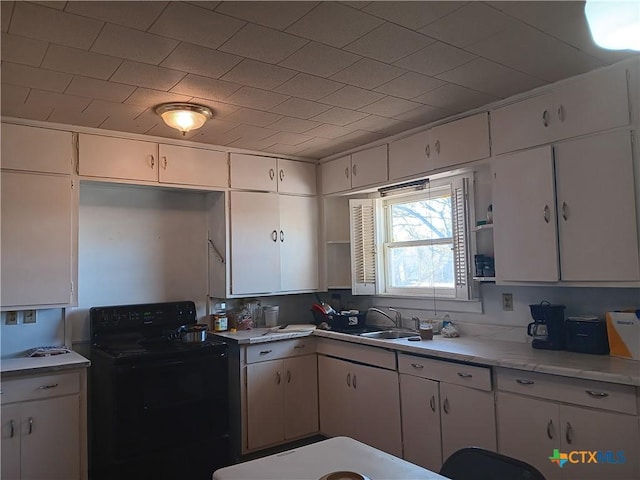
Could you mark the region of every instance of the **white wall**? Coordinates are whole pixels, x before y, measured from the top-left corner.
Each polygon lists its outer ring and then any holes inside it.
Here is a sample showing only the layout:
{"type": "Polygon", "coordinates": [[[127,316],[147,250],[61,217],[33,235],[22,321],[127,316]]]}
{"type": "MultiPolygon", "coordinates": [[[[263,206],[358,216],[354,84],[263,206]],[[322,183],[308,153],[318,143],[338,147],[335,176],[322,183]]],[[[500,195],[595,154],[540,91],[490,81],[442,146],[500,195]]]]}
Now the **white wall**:
{"type": "Polygon", "coordinates": [[[36,323],[23,324],[24,312],[18,311],[18,325],[5,325],[6,312],[2,312],[0,316],[0,330],[1,358],[7,358],[24,355],[25,351],[38,346],[59,346],[65,344],[65,335],[64,314],[62,309],[45,309],[36,311],[36,323]]]}
{"type": "Polygon", "coordinates": [[[200,317],[205,314],[207,297],[207,241],[205,193],[108,184],[82,183],[80,193],[79,222],[79,252],[78,257],[79,295],[78,308],[68,309],[67,318],[72,330],[73,342],[89,340],[88,309],[93,306],[114,305],[182,300],[194,300],[200,317]]]}

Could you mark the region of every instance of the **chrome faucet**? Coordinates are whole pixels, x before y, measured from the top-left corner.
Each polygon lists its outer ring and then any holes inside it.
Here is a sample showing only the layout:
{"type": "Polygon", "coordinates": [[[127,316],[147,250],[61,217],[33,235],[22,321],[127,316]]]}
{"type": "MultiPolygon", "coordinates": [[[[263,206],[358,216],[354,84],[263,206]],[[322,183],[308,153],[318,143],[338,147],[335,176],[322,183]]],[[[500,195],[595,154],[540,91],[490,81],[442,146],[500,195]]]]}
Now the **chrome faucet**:
{"type": "Polygon", "coordinates": [[[390,315],[383,311],[379,309],[374,307],[371,307],[367,310],[372,311],[374,311],[384,316],[392,322],[393,322],[396,328],[402,328],[402,318],[401,314],[398,310],[391,308],[388,309],[396,314],[394,319],[390,315]]]}

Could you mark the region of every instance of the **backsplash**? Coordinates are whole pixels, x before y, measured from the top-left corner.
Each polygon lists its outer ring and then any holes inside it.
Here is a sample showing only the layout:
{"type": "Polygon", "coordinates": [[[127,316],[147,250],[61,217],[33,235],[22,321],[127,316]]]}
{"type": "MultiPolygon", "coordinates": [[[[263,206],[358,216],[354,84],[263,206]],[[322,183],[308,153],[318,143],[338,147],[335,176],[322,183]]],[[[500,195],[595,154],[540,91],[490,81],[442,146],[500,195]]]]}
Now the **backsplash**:
{"type": "Polygon", "coordinates": [[[28,350],[35,347],[42,346],[62,345],[65,344],[65,334],[64,311],[61,309],[44,309],[36,311],[36,322],[27,324],[23,323],[23,312],[18,312],[18,323],[15,325],[6,325],[7,312],[1,312],[1,318],[0,334],[1,336],[1,359],[10,358],[22,355],[28,350]]]}

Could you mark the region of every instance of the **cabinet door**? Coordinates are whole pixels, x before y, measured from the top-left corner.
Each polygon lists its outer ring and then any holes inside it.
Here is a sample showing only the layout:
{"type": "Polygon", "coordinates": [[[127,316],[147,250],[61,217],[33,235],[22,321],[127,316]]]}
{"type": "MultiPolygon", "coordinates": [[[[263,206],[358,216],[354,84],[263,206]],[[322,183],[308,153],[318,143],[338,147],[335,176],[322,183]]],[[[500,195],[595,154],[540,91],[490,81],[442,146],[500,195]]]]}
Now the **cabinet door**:
{"type": "Polygon", "coordinates": [[[156,143],[125,139],[84,134],[79,134],[79,174],[86,176],[158,182],[158,147],[156,143]]]}
{"type": "Polygon", "coordinates": [[[546,146],[500,157],[494,162],[494,171],[495,179],[493,203],[495,260],[496,274],[499,280],[514,281],[557,281],[559,276],[553,161],[551,146],[546,146]]]}
{"type": "Polygon", "coordinates": [[[558,144],[555,148],[555,158],[561,273],[562,280],[586,281],[640,281],[636,219],[631,141],[629,132],[619,131],[612,133],[592,136],[558,144]]]}
{"type": "Polygon", "coordinates": [[[497,396],[497,426],[498,448],[499,453],[521,460],[532,465],[542,472],[547,480],[559,480],[562,476],[562,470],[548,460],[553,453],[553,449],[561,449],[559,411],[557,404],[521,396],[499,392],[497,396]]]}
{"type": "Polygon", "coordinates": [[[230,192],[231,256],[231,294],[254,294],[276,292],[280,290],[279,201],[277,194],[250,192],[230,192]]]}
{"type": "Polygon", "coordinates": [[[230,182],[231,188],[277,192],[277,158],[245,154],[238,154],[232,153],[230,156],[230,182]]]}
{"type": "Polygon", "coordinates": [[[495,410],[494,395],[492,391],[488,392],[442,382],[440,382],[441,411],[442,445],[443,460],[447,459],[451,454],[463,447],[475,446],[496,452],[497,446],[495,419],[495,410]]]}
{"type": "Polygon", "coordinates": [[[78,395],[42,400],[26,402],[22,403],[22,424],[21,469],[23,480],[51,479],[64,480],[80,479],[80,440],[81,436],[80,427],[80,401],[78,395]]]}
{"type": "MultiPolygon", "coordinates": [[[[389,144],[389,180],[395,180],[425,173],[433,169],[433,160],[431,156],[427,157],[426,150],[429,143],[429,130],[416,133],[410,136],[393,142],[389,144]]],[[[431,154],[430,147],[429,145],[429,153],[431,154]]]]}
{"type": "Polygon", "coordinates": [[[438,382],[405,374],[400,374],[400,385],[402,420],[402,430],[404,453],[404,459],[433,471],[439,471],[443,463],[442,458],[440,419],[440,404],[438,382]]]}
{"type": "Polygon", "coordinates": [[[279,195],[280,211],[280,230],[278,236],[278,242],[280,246],[280,261],[281,283],[280,290],[284,292],[291,291],[314,290],[318,288],[318,207],[316,197],[299,197],[284,195],[279,195]]]}
{"type": "Polygon", "coordinates": [[[354,437],[355,433],[353,425],[353,414],[358,406],[353,405],[350,367],[354,364],[318,354],[319,413],[320,421],[320,431],[327,436],[345,436],[354,437]]]}
{"type": "Polygon", "coordinates": [[[555,93],[555,107],[553,113],[556,117],[554,124],[553,133],[554,140],[573,137],[587,133],[596,132],[629,124],[629,104],[627,90],[626,70],[618,69],[591,74],[588,78],[560,87],[555,93]]]}
{"type": "Polygon", "coordinates": [[[325,194],[348,190],[351,188],[351,155],[347,155],[347,156],[325,163],[321,165],[322,179],[322,193],[325,194]]]}
{"type": "Polygon", "coordinates": [[[11,404],[1,406],[1,447],[0,452],[1,456],[0,471],[0,478],[8,480],[16,480],[21,478],[20,471],[20,466],[21,450],[20,446],[21,428],[21,408],[20,404],[11,404]]]}
{"type": "Polygon", "coordinates": [[[398,372],[356,364],[352,364],[350,368],[354,402],[352,413],[354,417],[355,427],[354,438],[374,447],[398,457],[402,457],[402,448],[399,385],[398,372]]]}
{"type": "Polygon", "coordinates": [[[71,179],[67,176],[62,176],[1,171],[0,175],[1,179],[1,236],[2,252],[1,275],[1,306],[60,305],[69,304],[71,300],[72,230],[72,196],[71,179]]]}
{"type": "Polygon", "coordinates": [[[494,155],[543,144],[552,140],[553,136],[551,131],[557,122],[554,112],[554,99],[552,92],[499,108],[491,112],[491,123],[492,149],[494,155]]]}
{"type": "Polygon", "coordinates": [[[578,478],[582,480],[598,480],[602,479],[621,480],[636,479],[640,477],[639,455],[640,435],[636,421],[636,417],[627,415],[606,412],[571,406],[560,405],[560,409],[562,448],[562,452],[581,451],[600,452],[601,458],[597,463],[581,461],[575,464],[571,461],[581,457],[574,456],[569,458],[569,463],[563,467],[564,479],[578,478]]]}
{"type": "Polygon", "coordinates": [[[73,144],[72,134],[68,132],[32,127],[8,124],[2,123],[1,146],[2,168],[50,173],[70,174],[73,161],[73,144]]]}
{"type": "Polygon", "coordinates": [[[358,188],[386,181],[388,180],[388,155],[387,144],[376,147],[355,153],[351,155],[352,188],[358,188]]]}
{"type": "Polygon", "coordinates": [[[278,191],[281,193],[316,195],[316,165],[312,163],[282,159],[277,159],[278,173],[278,191]]]}
{"type": "Polygon", "coordinates": [[[316,354],[284,359],[284,376],[285,386],[284,409],[285,422],[284,431],[285,439],[293,439],[318,432],[318,389],[317,358],[316,354]]]}
{"type": "Polygon", "coordinates": [[[253,449],[277,443],[284,440],[284,388],[285,374],[282,360],[276,360],[251,364],[247,365],[247,408],[248,448],[253,449]]]}
{"type": "Polygon", "coordinates": [[[468,117],[433,128],[430,133],[432,154],[434,156],[432,168],[437,169],[490,157],[489,138],[489,122],[487,112],[468,117]]]}
{"type": "Polygon", "coordinates": [[[160,164],[159,173],[159,181],[165,183],[214,187],[228,187],[228,166],[225,152],[160,144],[159,149],[160,164]]]}

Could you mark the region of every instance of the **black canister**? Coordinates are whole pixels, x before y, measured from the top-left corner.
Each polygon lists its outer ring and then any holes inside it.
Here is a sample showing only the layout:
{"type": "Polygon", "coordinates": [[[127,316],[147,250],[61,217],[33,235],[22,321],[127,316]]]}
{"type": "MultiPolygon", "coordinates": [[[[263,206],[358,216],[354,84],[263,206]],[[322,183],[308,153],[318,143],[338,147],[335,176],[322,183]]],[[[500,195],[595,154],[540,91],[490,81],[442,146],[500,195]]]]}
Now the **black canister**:
{"type": "Polygon", "coordinates": [[[605,355],[609,353],[609,349],[608,338],[605,320],[592,316],[584,316],[582,317],[569,317],[566,322],[566,350],[575,352],[605,355]]]}

